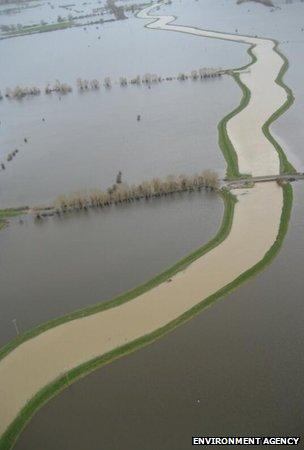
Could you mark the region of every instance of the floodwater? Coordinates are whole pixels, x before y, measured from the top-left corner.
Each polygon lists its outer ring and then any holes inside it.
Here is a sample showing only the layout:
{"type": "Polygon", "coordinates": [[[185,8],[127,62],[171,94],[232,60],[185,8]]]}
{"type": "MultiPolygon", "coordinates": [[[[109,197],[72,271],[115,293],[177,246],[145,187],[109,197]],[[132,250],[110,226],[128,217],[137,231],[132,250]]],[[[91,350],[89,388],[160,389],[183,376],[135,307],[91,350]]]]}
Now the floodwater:
{"type": "MultiPolygon", "coordinates": [[[[5,69],[0,74],[0,89],[18,84],[28,85],[35,84],[44,86],[49,82],[53,82],[58,78],[63,82],[74,83],[78,77],[87,78],[103,78],[108,75],[113,79],[117,79],[121,76],[133,77],[137,75],[143,75],[147,72],[165,76],[170,75],[176,75],[180,72],[187,71],[201,67],[218,67],[229,68],[241,65],[249,61],[248,55],[244,54],[242,46],[233,45],[229,42],[198,38],[194,36],[185,36],[177,33],[155,32],[145,28],[145,20],[132,17],[126,20],[108,23],[98,26],[88,26],[85,31],[82,27],[59,31],[1,40],[0,45],[1,58],[5,61],[5,69]]],[[[169,10],[174,14],[175,5],[169,10]]],[[[47,20],[43,15],[42,19],[47,20]]]]}
{"type": "Polygon", "coordinates": [[[0,172],[0,207],[30,205],[52,202],[57,195],[87,188],[106,187],[112,184],[118,171],[122,170],[125,181],[134,182],[157,176],[165,176],[170,173],[192,173],[209,167],[224,174],[225,163],[217,144],[217,122],[240,102],[241,91],[230,77],[202,82],[167,82],[150,88],[130,86],[124,89],[115,84],[112,89],[82,94],[77,92],[76,81],[77,77],[101,79],[109,75],[113,81],[124,75],[131,77],[148,72],[168,76],[203,66],[224,68],[244,65],[249,59],[242,46],[234,46],[229,43],[171,33],[158,33],[145,29],[145,21],[133,17],[125,21],[108,23],[99,28],[89,26],[86,31],[81,28],[10,39],[0,41],[0,52],[6,63],[6,70],[0,73],[0,87],[36,84],[42,89],[57,78],[72,85],[75,92],[66,96],[55,95],[26,98],[21,101],[3,99],[0,103],[1,126],[0,131],[0,159],[5,162],[7,154],[16,148],[20,151],[11,163],[6,163],[6,170],[0,172]],[[143,119],[139,123],[135,120],[139,113],[143,119]],[[23,142],[26,136],[28,143],[23,142]]]}
{"type": "Polygon", "coordinates": [[[182,173],[191,174],[210,168],[224,174],[225,161],[218,147],[217,122],[238,104],[241,94],[239,87],[228,76],[218,80],[179,83],[177,81],[147,88],[131,86],[125,89],[115,85],[111,91],[91,92],[66,96],[59,102],[58,95],[29,99],[30,109],[27,108],[28,99],[21,105],[8,101],[5,106],[5,123],[3,127],[3,148],[19,148],[19,153],[10,163],[6,163],[6,171],[0,171],[0,203],[2,207],[44,204],[52,202],[58,195],[96,187],[106,188],[114,183],[119,169],[123,174],[123,181],[133,183],[157,177],[164,177],[171,173],[178,174],[182,173]],[[141,122],[136,121],[137,114],[141,114],[141,122]],[[24,136],[29,140],[23,143],[24,136]]]}
{"type": "Polygon", "coordinates": [[[108,300],[148,280],[196,249],[212,238],[220,224],[223,211],[222,201],[217,194],[202,192],[190,194],[176,195],[157,200],[115,207],[104,210],[67,216],[63,219],[54,217],[38,224],[29,219],[22,225],[16,220],[14,224],[0,234],[0,274],[1,296],[0,346],[15,336],[12,320],[16,318],[20,330],[24,331],[43,322],[80,308],[92,305],[100,301],[108,300]]]}
{"type": "Polygon", "coordinates": [[[302,355],[304,309],[302,271],[304,260],[303,221],[304,207],[303,194],[304,184],[294,184],[294,205],[288,233],[280,252],[274,261],[262,273],[197,317],[155,343],[130,355],[102,368],[76,383],[52,400],[34,417],[17,442],[16,450],[37,449],[79,450],[85,448],[114,450],[122,448],[137,450],[161,449],[166,450],[191,450],[191,435],[302,435],[304,418],[302,404],[304,362],[302,355]]]}
{"type": "MultiPolygon", "coordinates": [[[[304,171],[304,153],[302,149],[302,145],[304,138],[304,117],[302,113],[304,106],[304,86],[302,81],[304,76],[303,54],[304,48],[304,25],[303,21],[304,11],[304,6],[303,2],[295,0],[290,4],[286,4],[285,0],[272,0],[277,9],[269,8],[255,2],[245,2],[238,6],[235,0],[216,1],[212,0],[207,0],[191,3],[191,8],[187,7],[187,0],[182,0],[174,4],[174,13],[178,18],[177,23],[191,25],[214,30],[221,31],[243,34],[272,38],[279,40],[279,48],[289,60],[289,67],[284,79],[285,83],[292,89],[295,97],[295,104],[271,126],[271,131],[281,144],[289,159],[299,171],[304,171]]],[[[173,9],[166,7],[166,13],[171,14],[173,9]]]]}

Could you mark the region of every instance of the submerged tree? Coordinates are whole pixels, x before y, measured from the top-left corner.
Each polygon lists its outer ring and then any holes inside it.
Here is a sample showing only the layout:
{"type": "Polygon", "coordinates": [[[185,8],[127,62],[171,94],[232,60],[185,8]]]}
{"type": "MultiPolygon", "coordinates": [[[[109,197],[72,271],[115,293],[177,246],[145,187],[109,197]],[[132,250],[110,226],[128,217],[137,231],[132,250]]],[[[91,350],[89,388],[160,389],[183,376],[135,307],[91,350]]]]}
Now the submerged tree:
{"type": "Polygon", "coordinates": [[[111,80],[110,77],[106,77],[104,80],[104,86],[107,88],[111,88],[112,86],[111,80]]]}
{"type": "Polygon", "coordinates": [[[179,73],[177,77],[178,80],[182,81],[187,80],[188,77],[187,76],[185,73],[179,73]]]}
{"type": "Polygon", "coordinates": [[[192,70],[191,73],[191,77],[193,80],[197,80],[199,78],[199,74],[197,70],[192,70]]]}
{"type": "Polygon", "coordinates": [[[119,80],[120,85],[123,86],[127,86],[128,82],[126,77],[120,77],[119,80]]]}
{"type": "Polygon", "coordinates": [[[53,206],[57,213],[97,207],[103,208],[112,204],[117,204],[127,202],[131,202],[142,199],[148,200],[153,197],[158,197],[170,195],[180,192],[199,190],[203,188],[210,190],[217,190],[219,187],[219,178],[216,172],[206,170],[201,173],[192,176],[188,176],[183,174],[178,176],[173,175],[169,175],[163,180],[159,178],[155,178],[149,181],[144,181],[136,185],[134,184],[130,186],[126,183],[122,183],[121,176],[121,172],[119,172],[116,182],[105,191],[98,189],[91,190],[89,193],[81,192],[74,193],[68,196],[61,196],[56,199],[53,206]]]}

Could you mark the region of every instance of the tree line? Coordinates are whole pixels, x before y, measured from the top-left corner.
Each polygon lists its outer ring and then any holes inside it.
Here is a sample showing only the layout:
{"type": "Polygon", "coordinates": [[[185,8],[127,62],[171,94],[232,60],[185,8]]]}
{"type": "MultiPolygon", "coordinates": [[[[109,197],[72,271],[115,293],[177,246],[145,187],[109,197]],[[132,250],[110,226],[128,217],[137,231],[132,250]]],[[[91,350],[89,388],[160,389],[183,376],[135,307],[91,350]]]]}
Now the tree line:
{"type": "MultiPolygon", "coordinates": [[[[103,86],[106,88],[111,88],[113,84],[118,84],[123,87],[130,85],[145,85],[151,87],[151,85],[160,83],[164,81],[171,81],[175,80],[184,81],[190,79],[195,81],[210,78],[220,77],[227,72],[221,69],[201,68],[197,70],[193,70],[189,73],[181,72],[176,76],[169,76],[163,77],[156,74],[147,73],[142,76],[138,75],[135,77],[129,79],[124,76],[119,77],[118,81],[112,81],[110,77],[106,77],[102,80],[94,79],[89,80],[89,79],[78,78],[76,81],[76,85],[79,91],[99,90],[103,86]]],[[[13,99],[20,99],[27,96],[36,96],[41,94],[42,90],[36,86],[22,86],[18,85],[13,88],[7,87],[4,94],[6,98],[13,99]]],[[[56,80],[53,85],[49,84],[44,88],[44,93],[49,94],[56,92],[60,94],[66,94],[72,92],[73,89],[71,85],[56,80]]],[[[0,100],[4,98],[0,90],[0,100]]]]}
{"type": "Polygon", "coordinates": [[[216,172],[209,170],[204,170],[202,173],[190,176],[186,175],[168,175],[165,179],[155,178],[149,181],[143,181],[142,183],[129,185],[125,183],[115,183],[106,190],[94,189],[87,192],[76,192],[69,195],[62,195],[58,196],[52,205],[46,208],[42,208],[34,209],[36,218],[41,219],[44,217],[56,214],[60,215],[64,213],[76,211],[86,210],[90,208],[103,208],[118,204],[135,202],[143,199],[147,200],[172,195],[176,193],[199,191],[203,189],[211,191],[217,191],[220,186],[219,176],[216,172]]]}

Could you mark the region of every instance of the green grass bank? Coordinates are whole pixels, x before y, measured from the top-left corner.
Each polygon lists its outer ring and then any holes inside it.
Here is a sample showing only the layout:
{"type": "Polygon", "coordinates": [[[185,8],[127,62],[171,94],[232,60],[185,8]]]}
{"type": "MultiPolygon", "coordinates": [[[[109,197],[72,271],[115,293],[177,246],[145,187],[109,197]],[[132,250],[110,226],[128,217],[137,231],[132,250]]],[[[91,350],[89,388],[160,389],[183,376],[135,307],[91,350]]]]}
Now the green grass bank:
{"type": "Polygon", "coordinates": [[[290,108],[294,101],[294,96],[292,90],[284,83],[283,78],[289,66],[289,62],[285,55],[279,51],[278,46],[279,45],[278,41],[274,41],[275,43],[274,51],[280,55],[284,62],[282,67],[276,79],[276,83],[280,86],[286,91],[287,97],[285,102],[265,123],[262,128],[263,132],[266,137],[272,144],[275,148],[278,153],[280,161],[280,174],[293,174],[297,173],[296,169],[293,166],[289,161],[287,157],[279,143],[275,140],[270,131],[270,127],[274,121],[275,121],[284,113],[290,108]]]}
{"type": "Polygon", "coordinates": [[[23,215],[27,213],[28,209],[26,208],[18,208],[14,209],[0,209],[0,230],[6,227],[9,219],[14,217],[23,215]]]}

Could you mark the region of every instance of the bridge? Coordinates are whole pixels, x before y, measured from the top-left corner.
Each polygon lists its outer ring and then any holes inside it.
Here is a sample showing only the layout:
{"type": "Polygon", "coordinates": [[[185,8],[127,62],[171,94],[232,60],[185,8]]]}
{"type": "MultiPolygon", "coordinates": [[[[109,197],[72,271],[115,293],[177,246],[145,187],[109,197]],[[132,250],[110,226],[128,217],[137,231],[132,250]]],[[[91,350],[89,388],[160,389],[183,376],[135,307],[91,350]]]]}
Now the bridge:
{"type": "Polygon", "coordinates": [[[252,177],[233,179],[223,179],[223,185],[232,188],[244,187],[245,184],[252,183],[273,182],[274,181],[280,182],[281,181],[292,182],[300,180],[304,180],[304,173],[298,173],[294,174],[267,175],[263,176],[252,177]]]}

